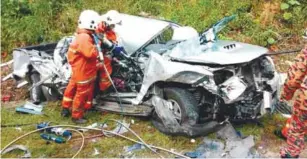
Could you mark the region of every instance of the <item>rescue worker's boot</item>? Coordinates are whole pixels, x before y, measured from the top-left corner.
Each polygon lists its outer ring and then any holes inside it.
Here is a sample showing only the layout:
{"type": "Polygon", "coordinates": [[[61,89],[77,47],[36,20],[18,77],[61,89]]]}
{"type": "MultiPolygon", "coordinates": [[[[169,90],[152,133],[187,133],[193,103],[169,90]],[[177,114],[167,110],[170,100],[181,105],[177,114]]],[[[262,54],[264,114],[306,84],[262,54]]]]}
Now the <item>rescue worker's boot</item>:
{"type": "Polygon", "coordinates": [[[77,124],[84,124],[88,121],[84,118],[76,119],[72,118],[72,121],[77,124]]]}
{"type": "Polygon", "coordinates": [[[71,114],[69,110],[70,109],[64,108],[63,108],[61,112],[61,116],[64,117],[69,117],[71,114]]]}

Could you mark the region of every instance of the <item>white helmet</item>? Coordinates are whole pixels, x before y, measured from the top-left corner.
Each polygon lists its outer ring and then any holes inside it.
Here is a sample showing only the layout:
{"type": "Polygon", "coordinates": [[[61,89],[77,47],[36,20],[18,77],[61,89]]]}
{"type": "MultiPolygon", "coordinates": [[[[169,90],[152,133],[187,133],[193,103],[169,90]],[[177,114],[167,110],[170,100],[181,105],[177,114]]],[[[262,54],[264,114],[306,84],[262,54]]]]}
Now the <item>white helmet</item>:
{"type": "Polygon", "coordinates": [[[80,14],[78,22],[78,28],[82,29],[95,30],[96,30],[97,27],[99,22],[99,14],[96,12],[92,10],[85,10],[80,14]]]}
{"type": "Polygon", "coordinates": [[[199,35],[197,31],[195,31],[197,30],[193,28],[188,26],[184,26],[184,27],[175,28],[174,31],[172,38],[172,40],[179,40],[177,41],[187,40],[192,38],[199,37],[199,35]]]}
{"type": "Polygon", "coordinates": [[[106,22],[109,25],[113,25],[117,24],[121,25],[120,24],[122,20],[121,19],[120,13],[118,11],[114,10],[111,10],[109,11],[105,14],[101,16],[101,20],[106,22]]]}

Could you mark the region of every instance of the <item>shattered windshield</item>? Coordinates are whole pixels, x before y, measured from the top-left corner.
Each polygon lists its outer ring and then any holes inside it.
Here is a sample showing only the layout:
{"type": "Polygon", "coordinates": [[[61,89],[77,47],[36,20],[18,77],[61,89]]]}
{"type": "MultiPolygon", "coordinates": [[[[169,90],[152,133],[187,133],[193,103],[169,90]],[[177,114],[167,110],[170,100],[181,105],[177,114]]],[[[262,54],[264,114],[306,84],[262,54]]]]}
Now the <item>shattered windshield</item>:
{"type": "Polygon", "coordinates": [[[231,21],[237,16],[233,15],[232,16],[226,17],[222,19],[211,27],[202,33],[201,33],[200,37],[189,39],[182,42],[177,45],[171,50],[170,50],[166,53],[167,55],[172,57],[181,58],[189,56],[196,56],[205,53],[210,50],[213,51],[217,51],[218,49],[219,48],[215,45],[216,39],[216,34],[220,31],[231,21]]]}

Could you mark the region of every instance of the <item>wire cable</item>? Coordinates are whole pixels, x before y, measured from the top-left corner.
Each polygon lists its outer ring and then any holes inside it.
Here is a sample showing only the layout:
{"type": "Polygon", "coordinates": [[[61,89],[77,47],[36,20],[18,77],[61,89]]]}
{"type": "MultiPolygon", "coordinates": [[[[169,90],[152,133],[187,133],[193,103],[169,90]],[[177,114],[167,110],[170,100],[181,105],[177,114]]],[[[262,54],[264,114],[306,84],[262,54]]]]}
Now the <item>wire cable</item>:
{"type": "MultiPolygon", "coordinates": [[[[34,133],[38,132],[42,130],[44,130],[48,128],[61,127],[75,127],[71,125],[56,125],[54,126],[50,126],[39,129],[34,130],[27,133],[21,136],[20,136],[14,140],[12,141],[3,148],[0,152],[0,154],[14,143],[23,138],[34,133]]],[[[82,144],[81,145],[78,151],[77,152],[72,158],[74,158],[80,153],[83,148],[85,140],[85,139],[84,135],[80,132],[74,129],[69,129],[75,131],[75,132],[79,132],[83,138],[82,144]]]]}
{"type": "MultiPolygon", "coordinates": [[[[23,138],[31,134],[48,128],[59,127],[67,127],[79,129],[85,129],[99,131],[101,132],[101,129],[97,128],[91,128],[79,126],[71,125],[54,125],[56,126],[51,126],[35,130],[29,132],[17,138],[8,144],[1,150],[0,154],[2,154],[2,152],[14,143],[23,138]]],[[[151,145],[147,145],[150,146],[152,148],[153,148],[168,152],[180,157],[186,158],[190,158],[188,157],[183,155],[166,149],[159,147],[151,145]]],[[[126,139],[131,141],[137,143],[144,145],[144,143],[135,140],[125,136],[111,131],[106,130],[102,130],[108,133],[113,134],[126,139]]],[[[79,150],[73,157],[77,156],[79,152],[79,150]]],[[[83,146],[82,147],[83,149],[83,146]]]]}
{"type": "MultiPolygon", "coordinates": [[[[122,125],[124,127],[128,130],[141,141],[141,144],[142,142],[144,146],[145,146],[160,157],[163,158],[165,158],[157,152],[148,145],[142,138],[131,129],[123,124],[123,123],[117,120],[112,119],[108,119],[106,122],[108,121],[112,121],[122,125]]],[[[103,128],[102,131],[104,131],[103,128]]]]}

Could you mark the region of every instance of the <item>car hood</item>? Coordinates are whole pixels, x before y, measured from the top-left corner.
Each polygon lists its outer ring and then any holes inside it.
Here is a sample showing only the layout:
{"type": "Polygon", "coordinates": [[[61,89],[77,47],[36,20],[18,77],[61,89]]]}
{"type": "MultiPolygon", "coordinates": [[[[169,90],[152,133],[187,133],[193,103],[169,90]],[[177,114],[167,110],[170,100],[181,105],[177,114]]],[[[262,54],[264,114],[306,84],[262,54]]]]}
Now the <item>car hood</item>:
{"type": "Polygon", "coordinates": [[[214,64],[226,65],[231,64],[235,64],[248,62],[261,56],[267,53],[268,49],[263,47],[244,43],[233,41],[219,40],[214,43],[209,44],[205,45],[197,45],[187,42],[185,44],[181,44],[173,49],[169,55],[173,58],[180,61],[193,62],[199,63],[214,64]]]}
{"type": "Polygon", "coordinates": [[[142,17],[132,15],[124,14],[120,14],[122,22],[121,25],[117,25],[115,28],[115,32],[116,32],[118,36],[119,44],[125,47],[125,50],[129,53],[127,54],[131,54],[135,52],[147,44],[154,38],[159,35],[162,31],[170,27],[170,22],[163,21],[155,19],[153,19],[142,17]]]}

